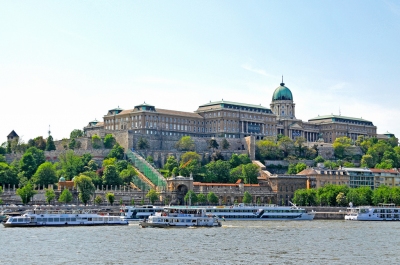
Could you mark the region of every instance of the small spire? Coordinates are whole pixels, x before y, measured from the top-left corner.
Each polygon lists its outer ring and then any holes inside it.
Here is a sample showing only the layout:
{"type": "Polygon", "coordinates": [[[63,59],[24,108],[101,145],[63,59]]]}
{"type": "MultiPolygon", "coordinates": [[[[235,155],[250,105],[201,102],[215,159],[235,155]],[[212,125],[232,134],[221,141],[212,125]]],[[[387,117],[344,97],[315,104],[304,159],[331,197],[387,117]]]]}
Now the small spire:
{"type": "Polygon", "coordinates": [[[285,84],[283,81],[283,74],[282,76],[282,83],[281,81],[280,86],[284,86],[285,84]]]}
{"type": "Polygon", "coordinates": [[[50,124],[49,126],[48,135],[50,136],[51,135],[50,124]]]}
{"type": "Polygon", "coordinates": [[[341,116],[341,110],[339,106],[339,116],[341,116]]]}

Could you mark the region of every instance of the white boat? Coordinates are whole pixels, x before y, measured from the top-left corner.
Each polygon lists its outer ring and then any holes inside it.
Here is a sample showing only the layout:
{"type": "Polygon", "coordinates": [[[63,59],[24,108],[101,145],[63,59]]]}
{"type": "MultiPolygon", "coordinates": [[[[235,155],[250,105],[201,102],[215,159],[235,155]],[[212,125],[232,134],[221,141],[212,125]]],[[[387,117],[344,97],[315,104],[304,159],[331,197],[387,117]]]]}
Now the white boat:
{"type": "Polygon", "coordinates": [[[315,212],[307,212],[307,210],[300,208],[293,204],[292,206],[263,205],[254,205],[256,206],[246,205],[241,203],[231,206],[216,206],[211,208],[207,208],[207,214],[211,214],[223,219],[224,220],[238,220],[242,221],[247,220],[256,220],[271,221],[275,220],[279,221],[286,220],[314,220],[315,212]]]}
{"type": "Polygon", "coordinates": [[[151,227],[165,228],[170,227],[180,228],[189,227],[220,227],[221,223],[219,222],[217,217],[207,214],[205,208],[193,207],[181,207],[165,207],[163,212],[158,212],[146,219],[140,222],[139,224],[142,228],[151,227]]]}
{"type": "Polygon", "coordinates": [[[123,219],[130,222],[139,221],[146,219],[150,216],[160,212],[163,212],[164,208],[164,207],[149,205],[145,205],[141,206],[125,206],[120,208],[121,215],[123,219]]]}
{"type": "Polygon", "coordinates": [[[10,217],[3,225],[6,227],[27,227],[50,226],[94,226],[117,225],[128,225],[128,221],[124,220],[120,216],[116,216],[102,215],[95,213],[91,213],[87,211],[72,211],[68,212],[64,211],[59,211],[51,212],[45,211],[41,212],[41,211],[34,210],[33,212],[27,212],[22,215],[10,217]]]}
{"type": "MultiPolygon", "coordinates": [[[[208,215],[214,215],[223,220],[238,220],[242,221],[251,220],[251,221],[258,220],[268,221],[269,220],[275,220],[279,221],[286,220],[313,220],[316,212],[310,212],[293,204],[292,206],[262,205],[246,205],[241,203],[230,206],[204,206],[208,215]]],[[[142,220],[158,212],[162,212],[164,207],[159,207],[148,205],[142,207],[132,206],[128,206],[121,208],[122,215],[124,216],[124,220],[133,221],[142,220]]],[[[183,209],[186,208],[193,208],[193,206],[176,206],[183,209]]]]}
{"type": "Polygon", "coordinates": [[[369,221],[400,221],[400,208],[395,206],[395,204],[380,204],[376,207],[372,206],[367,206],[351,207],[347,208],[347,212],[345,216],[345,220],[369,221]]]}

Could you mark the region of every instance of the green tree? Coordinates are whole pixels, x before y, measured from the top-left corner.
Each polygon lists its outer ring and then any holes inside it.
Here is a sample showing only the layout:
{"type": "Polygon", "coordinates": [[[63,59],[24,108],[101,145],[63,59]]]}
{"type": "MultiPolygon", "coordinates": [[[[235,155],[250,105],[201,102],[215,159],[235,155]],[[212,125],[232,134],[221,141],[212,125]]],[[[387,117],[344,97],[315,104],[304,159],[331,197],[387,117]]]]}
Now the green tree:
{"type": "Polygon", "coordinates": [[[252,203],[253,198],[252,198],[251,194],[247,191],[245,191],[244,194],[243,199],[243,203],[247,204],[252,203]]]}
{"type": "Polygon", "coordinates": [[[14,185],[18,185],[18,169],[11,165],[8,165],[8,164],[4,162],[0,162],[0,183],[5,185],[9,185],[8,184],[12,186],[14,185]]]}
{"type": "Polygon", "coordinates": [[[324,162],[324,167],[327,168],[331,169],[338,168],[338,166],[335,162],[327,160],[327,161],[324,162]]]}
{"type": "Polygon", "coordinates": [[[105,148],[110,149],[116,144],[116,140],[112,134],[107,134],[104,139],[104,142],[103,143],[105,148]]]}
{"type": "Polygon", "coordinates": [[[189,136],[183,136],[176,144],[175,146],[178,150],[183,151],[194,151],[195,149],[195,144],[191,137],[189,136]]]}
{"type": "Polygon", "coordinates": [[[61,172],[59,173],[65,176],[66,180],[71,180],[73,177],[78,175],[84,171],[84,164],[81,157],[76,155],[75,155],[74,151],[70,150],[65,153],[59,155],[59,164],[61,168],[61,172]]]}
{"type": "Polygon", "coordinates": [[[240,179],[244,179],[243,172],[243,165],[240,165],[230,170],[229,184],[230,183],[235,183],[240,179]]]}
{"type": "Polygon", "coordinates": [[[52,189],[45,189],[45,196],[47,204],[50,204],[51,201],[54,200],[56,195],[55,194],[54,190],[52,189]]]}
{"type": "Polygon", "coordinates": [[[36,171],[37,167],[35,160],[32,154],[28,153],[27,153],[23,155],[20,161],[20,169],[22,173],[26,178],[30,179],[36,171]]]}
{"type": "Polygon", "coordinates": [[[390,201],[391,195],[391,191],[389,187],[385,185],[382,185],[375,189],[374,189],[372,197],[372,202],[374,205],[378,205],[380,203],[389,203],[390,201]]]}
{"type": "Polygon", "coordinates": [[[353,168],[356,166],[351,162],[347,162],[347,161],[343,163],[343,166],[347,168],[353,168]]]}
{"type": "Polygon", "coordinates": [[[59,198],[58,201],[62,203],[66,203],[65,204],[69,203],[73,200],[73,196],[71,192],[67,189],[64,189],[61,193],[59,198]]]}
{"type": "Polygon", "coordinates": [[[70,135],[70,139],[74,139],[80,137],[82,137],[84,135],[82,130],[78,129],[73,129],[75,130],[71,131],[70,135]]]}
{"type": "Polygon", "coordinates": [[[340,137],[336,138],[333,144],[334,152],[336,158],[342,159],[346,157],[348,152],[348,149],[351,145],[351,139],[347,137],[340,137]]]}
{"type": "Polygon", "coordinates": [[[58,180],[55,167],[54,166],[51,162],[46,162],[42,164],[41,164],[34,175],[33,174],[32,181],[36,184],[37,184],[41,186],[47,186],[51,184],[57,183],[58,180]]]}
{"type": "Polygon", "coordinates": [[[102,163],[102,167],[104,168],[110,165],[112,165],[116,166],[117,163],[117,159],[115,158],[107,158],[105,159],[104,159],[102,163]]]}
{"type": "Polygon", "coordinates": [[[389,159],[387,160],[382,160],[381,163],[379,163],[375,165],[375,168],[380,169],[389,169],[393,168],[393,164],[394,164],[393,160],[389,159]]]}
{"type": "Polygon", "coordinates": [[[207,143],[208,149],[212,149],[213,153],[215,149],[218,149],[219,145],[217,141],[213,138],[211,138],[211,139],[207,141],[207,143]]]}
{"type": "Polygon", "coordinates": [[[88,162],[88,166],[87,166],[89,170],[94,171],[96,171],[99,167],[96,161],[95,160],[91,160],[88,162]]]}
{"type": "Polygon", "coordinates": [[[107,200],[110,204],[110,205],[114,205],[113,204],[115,200],[115,196],[114,193],[109,192],[105,195],[107,200]]]}
{"type": "Polygon", "coordinates": [[[339,193],[336,197],[336,202],[338,206],[346,206],[347,200],[347,199],[344,193],[343,192],[339,192],[339,193]]]}
{"type": "Polygon", "coordinates": [[[121,161],[117,161],[115,165],[118,172],[122,172],[121,171],[128,168],[129,167],[129,163],[125,160],[119,160],[121,161]]]}
{"type": "Polygon", "coordinates": [[[375,164],[374,159],[371,155],[367,154],[365,155],[363,155],[361,161],[361,167],[374,168],[375,164]]]}
{"type": "Polygon", "coordinates": [[[77,187],[79,191],[79,198],[86,206],[89,201],[95,190],[95,186],[94,186],[92,181],[91,178],[82,174],[74,178],[74,183],[77,187]]]}
{"type": "Polygon", "coordinates": [[[203,204],[207,202],[207,200],[206,195],[205,195],[201,193],[202,194],[198,194],[197,197],[197,201],[199,204],[203,204]]]}
{"type": "Polygon", "coordinates": [[[224,138],[221,143],[221,147],[224,151],[225,150],[229,149],[230,145],[230,144],[226,138],[224,138]]]}
{"type": "Polygon", "coordinates": [[[114,165],[109,165],[105,167],[103,174],[103,184],[106,185],[110,185],[117,186],[122,184],[122,181],[116,168],[114,165]]]}
{"type": "Polygon", "coordinates": [[[48,151],[56,150],[56,147],[52,136],[50,134],[47,139],[46,144],[45,150],[48,151]]]}
{"type": "Polygon", "coordinates": [[[219,200],[217,196],[216,196],[214,192],[209,192],[207,195],[207,201],[211,204],[218,204],[219,200]]]}
{"type": "Polygon", "coordinates": [[[291,174],[294,175],[292,174],[297,174],[296,165],[297,164],[290,163],[288,167],[288,172],[286,173],[291,174]]]}
{"type": "Polygon", "coordinates": [[[148,142],[146,138],[140,137],[137,143],[137,149],[142,150],[148,149],[150,147],[148,142]]]}
{"type": "Polygon", "coordinates": [[[77,142],[74,138],[72,139],[71,139],[68,145],[68,148],[72,150],[74,150],[77,142]]]}
{"type": "Polygon", "coordinates": [[[294,145],[296,149],[296,153],[297,157],[304,157],[304,150],[305,146],[303,145],[308,141],[303,137],[297,137],[295,141],[294,145]]]}
{"type": "Polygon", "coordinates": [[[150,200],[151,204],[155,204],[153,203],[157,200],[159,200],[159,193],[154,189],[150,189],[146,195],[146,199],[147,198],[150,200]]]}
{"type": "Polygon", "coordinates": [[[135,201],[133,197],[131,200],[131,205],[135,205],[135,201]]]}
{"type": "Polygon", "coordinates": [[[103,201],[103,200],[102,196],[98,195],[97,195],[94,200],[94,204],[100,205],[103,201]]]}
{"type": "Polygon", "coordinates": [[[123,147],[118,144],[120,143],[116,143],[111,150],[107,157],[110,158],[123,159],[124,155],[124,149],[123,147]]]}
{"type": "Polygon", "coordinates": [[[261,140],[256,143],[256,152],[258,159],[263,160],[271,160],[280,159],[281,157],[281,151],[278,146],[275,142],[269,139],[264,139],[266,140],[261,140]]]}
{"type": "Polygon", "coordinates": [[[231,168],[235,168],[242,164],[241,160],[237,154],[233,154],[230,159],[229,161],[231,168]]]}
{"type": "Polygon", "coordinates": [[[227,161],[217,160],[219,161],[212,162],[208,164],[205,166],[206,170],[206,174],[205,178],[206,182],[213,182],[226,183],[229,181],[230,163],[227,161]]]}
{"type": "Polygon", "coordinates": [[[285,158],[292,154],[294,149],[294,144],[292,140],[288,137],[287,136],[283,136],[278,140],[278,144],[279,148],[282,152],[283,153],[283,157],[285,157],[285,158]]]}
{"type": "Polygon", "coordinates": [[[122,170],[119,175],[121,179],[123,184],[127,185],[131,182],[133,181],[133,177],[138,175],[138,174],[135,169],[131,166],[128,166],[127,169],[122,170]]]}
{"type": "Polygon", "coordinates": [[[46,148],[46,141],[42,138],[44,137],[41,136],[34,138],[34,144],[33,146],[40,150],[44,151],[46,148]]]}
{"type": "Polygon", "coordinates": [[[171,176],[172,174],[172,172],[174,168],[178,168],[179,166],[179,165],[175,157],[173,156],[169,156],[167,159],[167,161],[164,166],[164,169],[167,170],[168,170],[167,177],[171,176]]]}
{"type": "Polygon", "coordinates": [[[251,163],[251,161],[248,155],[244,154],[241,154],[238,156],[241,162],[241,164],[246,164],[251,163]]]}
{"type": "Polygon", "coordinates": [[[325,159],[321,156],[319,155],[314,159],[315,163],[321,163],[325,162],[325,159]]]}
{"type": "Polygon", "coordinates": [[[242,175],[244,179],[244,183],[249,184],[254,184],[258,182],[257,179],[259,172],[259,168],[255,165],[251,163],[249,163],[242,166],[242,175]]]}
{"type": "Polygon", "coordinates": [[[317,204],[317,193],[315,189],[298,189],[294,192],[293,203],[294,203],[298,205],[305,206],[312,206],[317,204]]]}
{"type": "Polygon", "coordinates": [[[95,149],[100,149],[102,146],[102,141],[100,137],[96,134],[92,135],[92,140],[91,138],[92,143],[92,147],[95,149]]]}
{"type": "Polygon", "coordinates": [[[148,157],[147,155],[146,161],[151,164],[155,163],[154,162],[154,161],[153,157],[149,155],[148,157]]]}
{"type": "Polygon", "coordinates": [[[191,190],[189,190],[184,197],[184,201],[187,203],[185,204],[192,205],[196,204],[198,200],[197,201],[197,197],[196,193],[195,193],[191,190]]]}
{"type": "Polygon", "coordinates": [[[307,165],[304,163],[300,163],[302,162],[296,164],[296,174],[301,172],[302,171],[307,168],[307,165]]]}
{"type": "Polygon", "coordinates": [[[363,186],[365,187],[350,188],[348,192],[346,198],[347,196],[347,200],[350,204],[351,201],[354,206],[368,205],[371,205],[372,201],[372,195],[373,193],[371,188],[367,186],[363,186]]]}
{"type": "MultiPolygon", "coordinates": [[[[3,190],[1,186],[0,187],[0,197],[3,193],[3,190]]],[[[3,204],[3,202],[1,198],[0,200],[0,204],[3,204]]]]}
{"type": "Polygon", "coordinates": [[[16,190],[16,194],[21,198],[23,204],[28,204],[31,200],[36,193],[37,195],[37,193],[33,188],[32,184],[29,181],[25,186],[16,190]]]}

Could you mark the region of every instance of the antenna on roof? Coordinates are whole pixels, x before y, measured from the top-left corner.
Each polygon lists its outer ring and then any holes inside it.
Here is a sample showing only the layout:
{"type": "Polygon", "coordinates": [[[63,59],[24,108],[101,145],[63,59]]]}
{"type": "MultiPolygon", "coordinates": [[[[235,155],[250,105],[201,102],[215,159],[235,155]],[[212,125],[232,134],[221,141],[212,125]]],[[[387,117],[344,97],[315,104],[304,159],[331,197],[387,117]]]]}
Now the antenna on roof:
{"type": "Polygon", "coordinates": [[[341,110],[339,106],[339,116],[341,116],[341,110]]]}
{"type": "Polygon", "coordinates": [[[51,133],[50,128],[50,124],[49,126],[48,135],[50,136],[51,133]]]}
{"type": "Polygon", "coordinates": [[[282,77],[282,81],[280,85],[283,86],[285,85],[283,81],[283,74],[282,77]]]}

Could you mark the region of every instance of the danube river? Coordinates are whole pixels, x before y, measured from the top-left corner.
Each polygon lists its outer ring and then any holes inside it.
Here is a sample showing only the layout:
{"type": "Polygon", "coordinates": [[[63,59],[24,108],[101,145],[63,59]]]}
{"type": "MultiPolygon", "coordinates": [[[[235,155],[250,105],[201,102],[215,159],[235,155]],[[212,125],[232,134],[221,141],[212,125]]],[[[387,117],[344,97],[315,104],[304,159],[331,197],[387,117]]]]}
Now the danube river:
{"type": "Polygon", "coordinates": [[[166,264],[400,264],[399,246],[400,242],[400,222],[364,222],[326,221],[317,220],[313,221],[225,221],[222,228],[145,229],[141,229],[137,224],[127,226],[113,227],[6,228],[0,227],[0,264],[166,264]]]}

